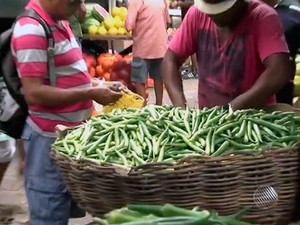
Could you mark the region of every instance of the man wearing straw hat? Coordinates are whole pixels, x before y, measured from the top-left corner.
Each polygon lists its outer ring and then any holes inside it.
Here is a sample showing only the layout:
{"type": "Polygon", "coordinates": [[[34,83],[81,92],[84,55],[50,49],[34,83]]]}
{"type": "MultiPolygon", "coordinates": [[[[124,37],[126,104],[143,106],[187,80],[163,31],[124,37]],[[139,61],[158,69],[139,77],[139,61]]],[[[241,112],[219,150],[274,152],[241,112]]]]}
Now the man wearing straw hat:
{"type": "Polygon", "coordinates": [[[163,62],[162,69],[166,88],[174,105],[185,107],[186,101],[183,91],[182,80],[178,70],[186,58],[196,53],[197,57],[199,81],[198,100],[199,107],[208,107],[231,104],[233,109],[239,109],[257,107],[270,103],[275,103],[275,93],[289,81],[289,74],[291,67],[287,47],[278,15],[275,10],[256,0],[194,0],[195,4],[189,10],[183,22],[171,41],[163,62]]]}

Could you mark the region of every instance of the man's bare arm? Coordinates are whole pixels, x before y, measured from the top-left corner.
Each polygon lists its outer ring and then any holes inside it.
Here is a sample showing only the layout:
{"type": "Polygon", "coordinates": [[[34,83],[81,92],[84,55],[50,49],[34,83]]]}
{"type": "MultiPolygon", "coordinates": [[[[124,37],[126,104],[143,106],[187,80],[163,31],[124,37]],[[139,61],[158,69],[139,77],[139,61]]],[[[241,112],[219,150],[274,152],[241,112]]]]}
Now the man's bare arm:
{"type": "Polygon", "coordinates": [[[120,98],[122,94],[110,90],[107,86],[99,87],[92,87],[84,89],[63,89],[46,85],[45,86],[42,78],[31,77],[21,78],[24,93],[26,100],[29,105],[40,105],[45,106],[52,107],[71,104],[82,101],[90,100],[94,100],[103,105],[114,102],[120,98]]]}
{"type": "Polygon", "coordinates": [[[173,105],[175,106],[184,107],[186,106],[186,101],[183,88],[182,79],[180,72],[180,68],[183,63],[185,60],[169,49],[170,50],[167,50],[166,54],[162,63],[162,74],[166,89],[168,93],[173,105]]]}
{"type": "Polygon", "coordinates": [[[234,99],[231,104],[233,109],[235,110],[249,108],[254,108],[264,106],[268,97],[274,95],[286,84],[287,84],[290,78],[289,74],[291,73],[291,63],[288,54],[284,53],[285,54],[275,54],[267,58],[264,63],[266,69],[253,86],[253,87],[243,94],[234,99]]]}

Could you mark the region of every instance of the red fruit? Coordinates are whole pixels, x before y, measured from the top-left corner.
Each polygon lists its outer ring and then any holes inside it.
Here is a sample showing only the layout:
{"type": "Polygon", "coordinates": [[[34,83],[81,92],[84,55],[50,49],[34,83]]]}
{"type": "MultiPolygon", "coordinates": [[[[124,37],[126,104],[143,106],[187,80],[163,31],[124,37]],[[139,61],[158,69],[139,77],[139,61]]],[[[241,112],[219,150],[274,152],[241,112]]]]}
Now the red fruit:
{"type": "Polygon", "coordinates": [[[92,77],[96,77],[96,71],[95,67],[89,67],[89,73],[92,77]]]}
{"type": "Polygon", "coordinates": [[[83,58],[85,61],[88,68],[91,67],[95,67],[97,63],[96,60],[96,58],[92,55],[85,53],[83,53],[83,58]]]}

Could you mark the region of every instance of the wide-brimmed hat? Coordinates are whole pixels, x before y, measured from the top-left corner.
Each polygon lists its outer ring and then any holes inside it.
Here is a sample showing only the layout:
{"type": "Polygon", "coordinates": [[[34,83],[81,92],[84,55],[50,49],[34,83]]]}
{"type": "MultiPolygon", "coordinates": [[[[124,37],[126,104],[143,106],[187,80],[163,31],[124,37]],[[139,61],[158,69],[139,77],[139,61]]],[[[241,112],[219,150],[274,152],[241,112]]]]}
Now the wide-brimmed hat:
{"type": "Polygon", "coordinates": [[[194,5],[202,12],[206,14],[213,15],[219,14],[224,12],[228,10],[232,7],[233,7],[237,0],[220,0],[215,2],[217,3],[209,3],[205,0],[194,0],[194,5]]]}

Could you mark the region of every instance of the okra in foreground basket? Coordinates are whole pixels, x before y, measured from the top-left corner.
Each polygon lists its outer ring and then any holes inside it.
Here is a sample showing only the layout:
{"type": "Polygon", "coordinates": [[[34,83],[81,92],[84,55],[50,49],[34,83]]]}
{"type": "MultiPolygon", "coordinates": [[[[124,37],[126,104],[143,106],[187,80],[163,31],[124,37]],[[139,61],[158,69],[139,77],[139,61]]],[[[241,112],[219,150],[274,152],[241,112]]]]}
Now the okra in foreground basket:
{"type": "Polygon", "coordinates": [[[208,109],[182,109],[170,106],[155,106],[151,105],[141,109],[116,110],[107,114],[93,118],[76,128],[68,131],[64,138],[54,143],[54,149],[75,159],[89,159],[100,163],[106,162],[128,166],[137,166],[152,162],[174,162],[184,157],[193,155],[212,156],[219,156],[229,151],[237,151],[250,150],[254,152],[265,149],[291,147],[296,145],[300,136],[300,117],[294,112],[279,112],[267,113],[262,110],[244,110],[232,112],[222,107],[216,107],[208,109]]]}
{"type": "Polygon", "coordinates": [[[196,208],[192,210],[189,210],[177,207],[170,204],[167,204],[163,206],[155,205],[130,205],[127,207],[121,209],[115,210],[105,215],[105,219],[100,219],[93,225],[115,225],[119,224],[126,225],[205,225],[214,225],[218,224],[223,225],[254,225],[254,224],[241,221],[241,217],[242,217],[245,210],[243,210],[238,213],[234,215],[228,216],[219,216],[216,212],[212,212],[205,210],[200,211],[196,208]]]}

